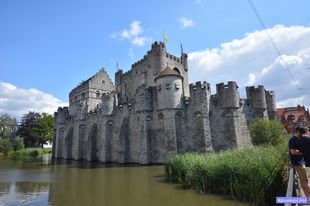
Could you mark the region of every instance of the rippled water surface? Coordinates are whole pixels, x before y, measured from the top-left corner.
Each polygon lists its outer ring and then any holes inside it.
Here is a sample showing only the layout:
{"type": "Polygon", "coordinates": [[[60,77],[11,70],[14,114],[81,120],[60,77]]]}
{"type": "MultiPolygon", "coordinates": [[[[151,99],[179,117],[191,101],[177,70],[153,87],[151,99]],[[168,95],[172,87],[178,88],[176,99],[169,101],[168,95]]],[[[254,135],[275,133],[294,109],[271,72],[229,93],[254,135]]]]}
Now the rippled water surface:
{"type": "Polygon", "coordinates": [[[124,206],[193,206],[242,206],[247,204],[236,201],[228,200],[220,196],[210,195],[202,195],[190,189],[185,189],[180,185],[176,184],[166,183],[163,178],[164,170],[164,166],[148,166],[126,165],[128,166],[97,164],[84,162],[68,161],[52,161],[46,156],[38,160],[18,160],[0,159],[0,206],[21,205],[41,206],[44,205],[81,205],[85,206],[89,205],[124,206]]]}

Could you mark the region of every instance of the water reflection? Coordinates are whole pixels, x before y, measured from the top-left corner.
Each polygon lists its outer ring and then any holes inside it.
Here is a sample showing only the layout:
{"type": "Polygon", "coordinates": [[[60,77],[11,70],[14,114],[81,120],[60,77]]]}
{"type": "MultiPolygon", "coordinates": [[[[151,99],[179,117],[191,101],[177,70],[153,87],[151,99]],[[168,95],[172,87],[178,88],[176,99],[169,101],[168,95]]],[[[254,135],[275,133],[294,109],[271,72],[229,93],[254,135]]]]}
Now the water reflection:
{"type": "Polygon", "coordinates": [[[0,183],[1,192],[0,193],[0,204],[9,206],[12,205],[47,205],[47,197],[49,184],[48,183],[36,182],[14,182],[10,183],[0,183]]]}
{"type": "Polygon", "coordinates": [[[163,166],[146,166],[128,165],[102,164],[91,163],[87,162],[65,161],[30,161],[20,162],[16,161],[0,160],[0,204],[9,205],[83,205],[135,206],[146,205],[153,206],[158,205],[163,206],[168,205],[189,206],[191,205],[226,206],[247,205],[236,201],[227,200],[219,196],[207,195],[209,196],[199,194],[189,189],[185,189],[180,185],[166,183],[163,178],[164,169],[163,166]]]}

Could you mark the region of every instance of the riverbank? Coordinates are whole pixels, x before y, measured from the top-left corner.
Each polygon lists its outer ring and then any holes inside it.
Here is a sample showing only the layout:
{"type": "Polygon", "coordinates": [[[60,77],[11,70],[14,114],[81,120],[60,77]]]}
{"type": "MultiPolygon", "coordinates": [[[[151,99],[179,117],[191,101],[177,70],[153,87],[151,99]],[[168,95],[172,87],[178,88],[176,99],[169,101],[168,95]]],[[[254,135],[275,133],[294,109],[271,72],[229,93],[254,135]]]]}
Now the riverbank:
{"type": "Polygon", "coordinates": [[[10,151],[7,153],[1,153],[0,151],[0,157],[7,158],[7,157],[11,158],[15,158],[32,157],[37,157],[41,156],[45,154],[48,154],[52,152],[52,149],[50,148],[25,148],[20,150],[14,151],[10,151]]]}
{"type": "Polygon", "coordinates": [[[222,151],[218,153],[200,154],[189,154],[177,155],[170,159],[166,167],[166,175],[169,180],[175,181],[191,186],[200,192],[205,193],[212,193],[221,194],[233,199],[245,201],[259,205],[272,205],[275,201],[275,196],[280,196],[285,194],[287,176],[286,172],[287,158],[287,148],[285,144],[277,147],[269,146],[265,146],[255,147],[251,149],[222,151]]]}

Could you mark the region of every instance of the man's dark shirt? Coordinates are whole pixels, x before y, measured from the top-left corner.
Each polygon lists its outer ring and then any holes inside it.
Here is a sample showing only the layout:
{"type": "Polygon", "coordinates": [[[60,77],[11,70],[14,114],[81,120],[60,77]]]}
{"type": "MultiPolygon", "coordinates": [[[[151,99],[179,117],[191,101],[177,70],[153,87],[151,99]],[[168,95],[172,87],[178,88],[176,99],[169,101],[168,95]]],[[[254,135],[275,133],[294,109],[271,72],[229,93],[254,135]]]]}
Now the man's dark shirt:
{"type": "MultiPolygon", "coordinates": [[[[289,152],[290,156],[290,160],[292,165],[304,165],[304,162],[303,155],[294,155],[290,153],[292,152],[289,152]]],[[[289,149],[292,149],[299,150],[299,145],[298,138],[294,136],[289,140],[289,149]]]]}
{"type": "Polygon", "coordinates": [[[297,140],[298,146],[298,147],[300,150],[300,152],[302,152],[304,160],[306,164],[306,167],[310,167],[310,137],[302,136],[304,137],[302,137],[297,140]]]}

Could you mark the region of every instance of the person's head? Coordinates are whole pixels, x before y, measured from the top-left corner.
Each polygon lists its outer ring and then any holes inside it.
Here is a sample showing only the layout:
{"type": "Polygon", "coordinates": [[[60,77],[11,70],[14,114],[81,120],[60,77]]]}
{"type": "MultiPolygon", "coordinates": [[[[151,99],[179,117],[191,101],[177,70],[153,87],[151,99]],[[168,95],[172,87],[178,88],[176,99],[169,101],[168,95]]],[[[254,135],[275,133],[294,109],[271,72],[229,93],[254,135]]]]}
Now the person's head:
{"type": "Polygon", "coordinates": [[[297,135],[300,137],[307,133],[307,130],[305,128],[301,127],[298,129],[297,135]]]}
{"type": "Polygon", "coordinates": [[[295,133],[297,137],[300,137],[301,136],[299,131],[300,129],[300,127],[298,125],[295,129],[295,133]]]}

